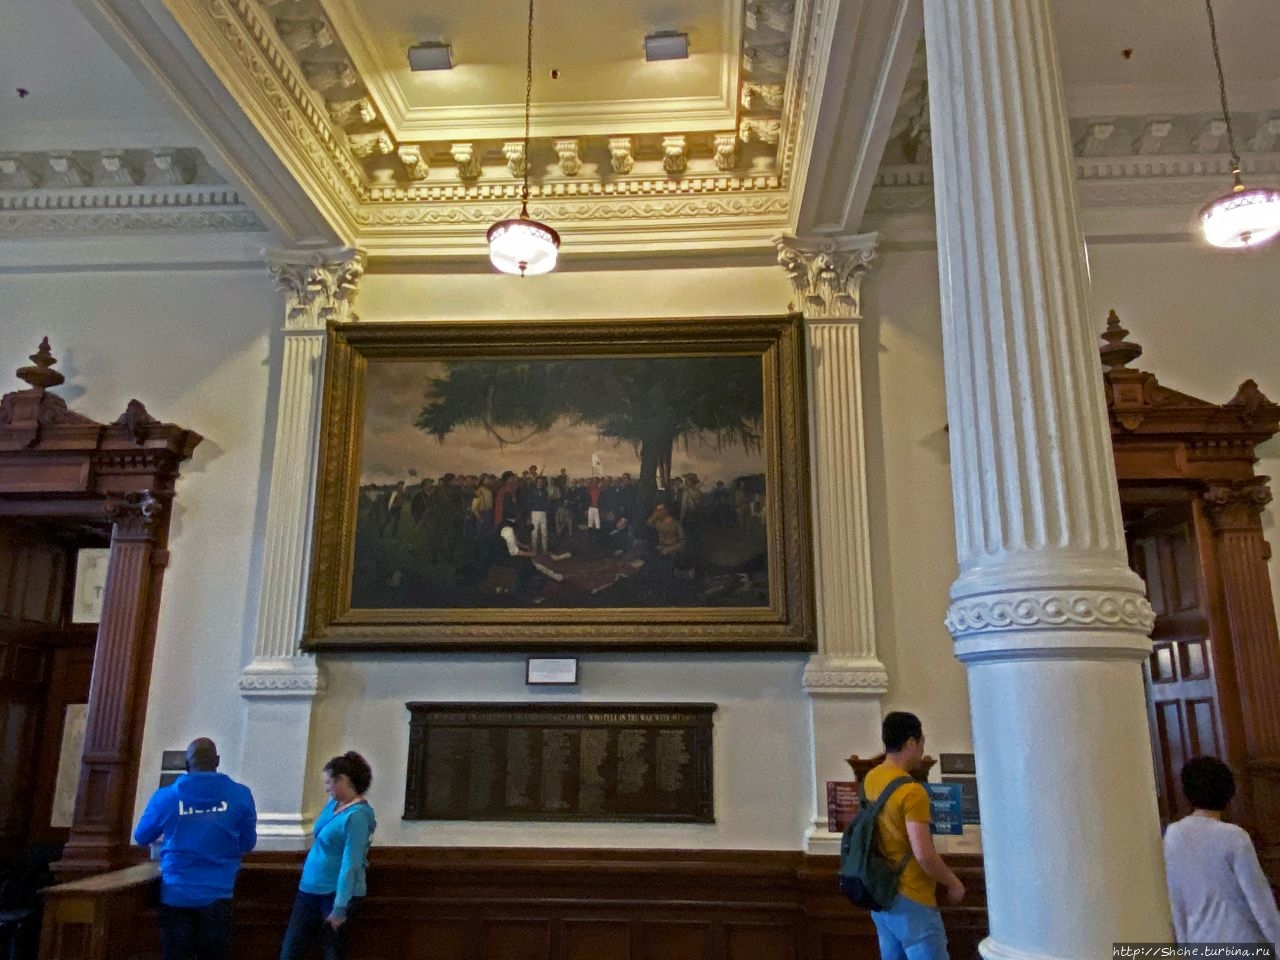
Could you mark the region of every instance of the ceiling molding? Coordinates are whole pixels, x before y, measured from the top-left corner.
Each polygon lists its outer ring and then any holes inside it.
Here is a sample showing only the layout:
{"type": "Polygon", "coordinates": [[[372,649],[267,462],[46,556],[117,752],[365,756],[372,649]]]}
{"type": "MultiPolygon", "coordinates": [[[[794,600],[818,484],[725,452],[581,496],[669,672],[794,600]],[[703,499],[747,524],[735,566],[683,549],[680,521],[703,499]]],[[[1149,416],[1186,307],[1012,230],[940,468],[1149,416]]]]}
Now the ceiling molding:
{"type": "MultiPolygon", "coordinates": [[[[352,10],[352,4],[325,0],[275,0],[281,9],[290,2],[291,18],[299,9],[304,16],[321,17],[344,50],[368,95],[397,140],[416,142],[452,140],[522,138],[525,110],[521,102],[477,106],[411,107],[395,77],[396,68],[382,56],[364,18],[352,10]]],[[[599,100],[584,102],[538,102],[530,133],[535,137],[600,136],[602,129],[631,134],[712,131],[736,127],[741,57],[730,55],[723,58],[718,95],[686,98],[599,100]]],[[[721,49],[732,51],[740,45],[743,34],[744,6],[742,0],[723,0],[721,49]]],[[[776,7],[790,7],[788,1],[764,0],[776,7]]]]}
{"type": "Polygon", "coordinates": [[[192,233],[210,231],[258,232],[266,229],[256,214],[247,207],[236,192],[225,186],[173,186],[163,188],[143,187],[60,189],[0,192],[0,238],[115,235],[142,232],[175,232],[192,233]]]}
{"type": "Polygon", "coordinates": [[[280,156],[194,48],[187,36],[161,5],[142,0],[72,0],[141,81],[160,95],[160,100],[203,138],[209,162],[233,185],[268,229],[283,242],[315,241],[340,242],[340,230],[333,225],[343,219],[314,201],[314,191],[306,190],[285,158],[280,156]]]}

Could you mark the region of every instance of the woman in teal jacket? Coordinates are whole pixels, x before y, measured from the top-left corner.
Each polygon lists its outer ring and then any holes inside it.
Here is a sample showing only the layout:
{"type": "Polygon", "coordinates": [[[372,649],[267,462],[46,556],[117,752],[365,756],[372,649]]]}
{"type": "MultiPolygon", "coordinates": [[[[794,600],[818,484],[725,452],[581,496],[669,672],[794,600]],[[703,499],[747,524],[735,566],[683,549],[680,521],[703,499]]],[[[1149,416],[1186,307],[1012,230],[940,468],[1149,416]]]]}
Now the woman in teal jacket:
{"type": "Polygon", "coordinates": [[[324,768],[326,792],[331,798],[320,813],[313,828],[314,842],[307,856],[279,960],[305,960],[315,939],[319,934],[325,960],[345,960],[350,912],[366,891],[367,854],[376,825],[373,809],[364,796],[372,780],[371,767],[360,754],[352,751],[328,761],[324,768]]]}

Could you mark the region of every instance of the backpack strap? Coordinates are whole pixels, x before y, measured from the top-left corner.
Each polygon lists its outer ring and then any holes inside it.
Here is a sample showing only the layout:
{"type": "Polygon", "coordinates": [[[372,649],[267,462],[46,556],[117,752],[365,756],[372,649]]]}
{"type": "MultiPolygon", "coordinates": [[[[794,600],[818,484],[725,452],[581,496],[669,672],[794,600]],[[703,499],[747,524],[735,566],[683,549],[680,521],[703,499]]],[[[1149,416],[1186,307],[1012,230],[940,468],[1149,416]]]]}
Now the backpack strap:
{"type": "MultiPolygon", "coordinates": [[[[883,808],[893,793],[900,787],[912,783],[914,778],[906,775],[895,779],[885,786],[879,794],[870,811],[872,817],[878,817],[883,808]]],[[[894,868],[895,876],[900,876],[914,855],[908,845],[908,850],[894,868]]],[[[865,786],[860,784],[860,799],[865,808],[867,801],[865,786]]]]}

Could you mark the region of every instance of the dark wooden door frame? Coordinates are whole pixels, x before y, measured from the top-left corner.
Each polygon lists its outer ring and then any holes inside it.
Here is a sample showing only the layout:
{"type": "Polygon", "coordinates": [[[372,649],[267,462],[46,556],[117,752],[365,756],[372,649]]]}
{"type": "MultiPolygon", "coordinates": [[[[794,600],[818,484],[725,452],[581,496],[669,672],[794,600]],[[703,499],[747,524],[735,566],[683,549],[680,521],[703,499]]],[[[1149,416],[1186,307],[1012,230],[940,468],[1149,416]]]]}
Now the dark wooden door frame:
{"type": "Polygon", "coordinates": [[[202,439],[198,433],[152,418],[141,403],[132,399],[117,421],[105,425],[70,410],[64,400],[49,390],[64,382],[46,338],[17,375],[29,387],[0,396],[0,516],[20,516],[111,525],[110,555],[90,689],[85,748],[70,837],[56,870],[63,878],[109,870],[132,861],[130,830],[163,574],[166,565],[170,514],[179,467],[202,439]]]}
{"type": "Polygon", "coordinates": [[[1280,876],[1280,641],[1268,567],[1271,552],[1263,534],[1262,511],[1271,498],[1267,477],[1255,475],[1256,447],[1280,431],[1280,407],[1264,396],[1253,380],[1246,380],[1226,404],[1214,404],[1160,385],[1155,375],[1127,367],[1143,353],[1111,311],[1101,349],[1106,395],[1121,504],[1127,515],[1182,499],[1190,504],[1210,620],[1214,674],[1222,716],[1227,757],[1242,779],[1241,818],[1256,834],[1263,860],[1274,883],[1280,876]]]}

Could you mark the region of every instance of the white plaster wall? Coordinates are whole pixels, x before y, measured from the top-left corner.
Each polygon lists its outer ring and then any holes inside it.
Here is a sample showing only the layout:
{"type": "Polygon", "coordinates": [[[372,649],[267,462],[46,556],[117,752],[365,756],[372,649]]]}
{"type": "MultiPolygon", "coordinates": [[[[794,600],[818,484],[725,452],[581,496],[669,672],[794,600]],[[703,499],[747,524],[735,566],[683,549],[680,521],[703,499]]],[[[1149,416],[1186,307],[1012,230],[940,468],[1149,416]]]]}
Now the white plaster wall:
{"type": "MultiPolygon", "coordinates": [[[[370,759],[376,774],[370,797],[380,814],[379,843],[645,847],[796,848],[802,839],[810,797],[808,702],[800,684],[806,654],[582,654],[582,686],[549,698],[566,700],[717,703],[714,766],[717,822],[711,825],[521,824],[410,822],[401,820],[408,737],[406,702],[417,700],[507,700],[548,699],[524,686],[524,655],[333,655],[321,657],[329,684],[316,709],[311,764],[318,770],[331,755],[357,748],[370,759]]],[[[791,289],[784,273],[770,263],[761,267],[571,271],[521,280],[490,274],[448,275],[366,274],[356,310],[364,321],[425,321],[512,318],[617,318],[780,314],[786,311],[791,289]]],[[[311,800],[319,802],[317,773],[311,800]]]]}
{"type": "Polygon", "coordinates": [[[237,773],[243,713],[235,682],[249,653],[257,601],[257,532],[263,498],[264,428],[269,401],[270,331],[279,326],[280,306],[264,271],[87,271],[34,271],[0,276],[0,393],[21,385],[12,375],[46,334],[68,383],[57,390],[77,411],[107,423],[117,418],[132,396],[140,399],[154,416],[195,430],[205,437],[181,472],[172,527],[171,562],[165,576],[143,746],[138,794],[143,802],[157,783],[161,750],[181,748],[194,736],[209,735],[220,744],[227,773],[237,773]]]}

